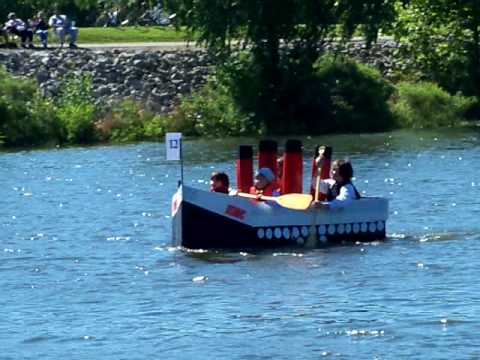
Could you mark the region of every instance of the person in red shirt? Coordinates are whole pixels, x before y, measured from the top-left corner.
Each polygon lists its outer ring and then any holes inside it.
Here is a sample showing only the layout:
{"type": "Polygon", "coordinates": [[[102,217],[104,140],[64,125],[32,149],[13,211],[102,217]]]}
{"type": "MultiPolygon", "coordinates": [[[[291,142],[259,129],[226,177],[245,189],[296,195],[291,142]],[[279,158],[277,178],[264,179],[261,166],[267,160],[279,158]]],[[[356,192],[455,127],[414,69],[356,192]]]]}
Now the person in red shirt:
{"type": "Polygon", "coordinates": [[[255,195],[262,196],[262,195],[267,196],[279,196],[280,194],[279,189],[274,185],[276,184],[275,180],[275,176],[272,170],[269,168],[264,167],[264,168],[259,169],[255,176],[254,181],[254,185],[250,189],[250,193],[255,195]]]}

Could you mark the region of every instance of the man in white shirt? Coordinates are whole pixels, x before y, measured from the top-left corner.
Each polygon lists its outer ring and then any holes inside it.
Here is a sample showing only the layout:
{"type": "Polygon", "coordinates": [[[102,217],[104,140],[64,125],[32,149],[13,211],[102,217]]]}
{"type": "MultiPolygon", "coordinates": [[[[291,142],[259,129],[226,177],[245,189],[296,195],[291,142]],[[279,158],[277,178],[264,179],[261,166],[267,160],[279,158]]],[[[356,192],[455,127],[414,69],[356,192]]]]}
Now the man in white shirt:
{"type": "Polygon", "coordinates": [[[61,16],[56,10],[50,18],[48,23],[50,27],[52,27],[57,35],[60,41],[61,47],[63,47],[65,40],[67,34],[69,37],[69,47],[73,49],[77,48],[76,43],[78,32],[78,28],[75,27],[73,22],[70,21],[67,16],[63,14],[61,16]]]}

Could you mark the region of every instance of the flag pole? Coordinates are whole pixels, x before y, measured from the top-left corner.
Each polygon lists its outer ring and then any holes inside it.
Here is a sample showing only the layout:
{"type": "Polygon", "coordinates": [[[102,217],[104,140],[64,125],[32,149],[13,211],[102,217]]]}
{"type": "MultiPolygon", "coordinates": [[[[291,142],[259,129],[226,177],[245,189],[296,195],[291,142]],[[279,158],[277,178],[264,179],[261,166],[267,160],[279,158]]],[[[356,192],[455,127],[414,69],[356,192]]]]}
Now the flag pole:
{"type": "Polygon", "coordinates": [[[178,188],[182,185],[184,181],[183,156],[183,149],[182,151],[183,146],[182,133],[177,132],[173,133],[166,133],[165,137],[166,149],[166,161],[180,161],[181,172],[180,176],[180,180],[178,180],[178,188]]]}
{"type": "Polygon", "coordinates": [[[180,159],[181,173],[181,177],[179,185],[183,185],[184,181],[184,170],[183,153],[183,140],[184,139],[180,138],[180,159]]]}

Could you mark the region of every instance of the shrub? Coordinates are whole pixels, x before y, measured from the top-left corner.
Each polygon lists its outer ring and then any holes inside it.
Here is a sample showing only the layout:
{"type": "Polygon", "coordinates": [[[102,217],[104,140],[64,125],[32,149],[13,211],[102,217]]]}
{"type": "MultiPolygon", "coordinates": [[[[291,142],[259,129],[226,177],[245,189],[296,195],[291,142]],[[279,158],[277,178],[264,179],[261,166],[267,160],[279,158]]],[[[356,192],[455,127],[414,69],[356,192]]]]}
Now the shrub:
{"type": "Polygon", "coordinates": [[[64,105],[58,109],[58,114],[60,121],[65,129],[66,135],[64,134],[63,139],[72,144],[83,144],[95,142],[97,139],[93,124],[96,114],[96,109],[94,105],[90,104],[71,104],[67,105],[64,105]]]}
{"type": "Polygon", "coordinates": [[[305,130],[312,133],[385,131],[394,127],[394,119],[387,102],[395,88],[382,77],[378,70],[344,57],[337,58],[330,56],[324,56],[315,63],[315,73],[313,79],[303,88],[301,99],[304,109],[310,116],[304,114],[306,126],[305,130]]]}
{"type": "MultiPolygon", "coordinates": [[[[96,123],[96,127],[100,132],[105,140],[109,140],[115,142],[130,142],[142,140],[144,139],[144,127],[145,123],[149,122],[154,118],[153,114],[145,110],[140,103],[135,102],[131,100],[124,100],[112,106],[110,110],[105,114],[101,120],[96,123]]],[[[152,134],[154,130],[150,130],[152,134]]]]}
{"type": "Polygon", "coordinates": [[[172,131],[176,130],[170,127],[170,130],[168,125],[170,117],[163,115],[156,115],[150,119],[146,120],[144,124],[144,136],[145,140],[161,140],[167,131],[167,130],[172,131]]]}
{"type": "Polygon", "coordinates": [[[56,144],[61,142],[64,137],[64,130],[60,122],[54,102],[52,99],[43,96],[37,91],[33,99],[30,103],[29,114],[30,120],[34,125],[30,131],[31,131],[38,140],[38,144],[54,143],[56,144]]]}
{"type": "Polygon", "coordinates": [[[55,107],[52,101],[40,95],[37,86],[33,81],[19,78],[15,78],[0,68],[0,131],[3,135],[5,145],[10,146],[26,146],[39,145],[51,142],[59,142],[59,120],[55,113],[55,107]]]}
{"type": "Polygon", "coordinates": [[[212,76],[204,87],[190,95],[182,97],[177,108],[170,116],[166,127],[170,131],[184,131],[187,135],[226,136],[235,136],[249,134],[255,131],[253,124],[249,115],[241,112],[227,86],[212,76]]]}
{"type": "Polygon", "coordinates": [[[65,78],[61,85],[61,91],[57,102],[59,119],[64,129],[64,140],[70,143],[91,143],[97,140],[94,124],[98,114],[98,109],[94,102],[94,97],[91,77],[87,75],[81,75],[79,76],[70,76],[65,78]]]}
{"type": "Polygon", "coordinates": [[[465,120],[466,114],[477,105],[477,100],[472,97],[467,97],[460,95],[451,95],[436,84],[428,82],[413,83],[403,82],[397,85],[397,93],[392,97],[391,104],[394,115],[401,126],[412,128],[428,128],[450,126],[458,125],[460,120],[465,120]]]}
{"type": "Polygon", "coordinates": [[[257,131],[266,131],[270,133],[284,134],[299,133],[318,134],[338,132],[384,131],[394,127],[394,120],[387,101],[395,88],[383,78],[377,70],[344,57],[323,56],[317,60],[312,68],[308,66],[300,67],[293,61],[281,63],[278,83],[274,89],[263,86],[259,77],[261,73],[248,54],[240,54],[234,59],[227,63],[220,72],[220,82],[226,85],[229,93],[241,114],[249,114],[250,122],[257,131]],[[268,96],[274,96],[273,100],[268,96]]]}

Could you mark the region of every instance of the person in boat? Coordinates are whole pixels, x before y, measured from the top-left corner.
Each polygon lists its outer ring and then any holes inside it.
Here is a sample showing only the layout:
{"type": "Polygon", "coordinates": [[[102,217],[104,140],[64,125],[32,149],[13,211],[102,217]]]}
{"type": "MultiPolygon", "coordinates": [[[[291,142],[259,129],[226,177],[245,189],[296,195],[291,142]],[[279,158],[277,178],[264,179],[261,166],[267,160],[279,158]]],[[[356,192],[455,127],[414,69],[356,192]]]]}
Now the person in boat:
{"type": "MultiPolygon", "coordinates": [[[[320,180],[319,191],[327,196],[327,201],[325,202],[314,201],[313,205],[316,207],[321,207],[335,209],[344,207],[356,200],[361,198],[359,193],[351,181],[353,176],[353,168],[350,162],[345,160],[337,160],[332,163],[330,174],[331,178],[320,180]]],[[[318,161],[318,166],[322,166],[322,157],[318,161]]]]}
{"type": "Polygon", "coordinates": [[[216,192],[228,194],[229,192],[229,178],[227,174],[223,172],[215,172],[211,174],[210,183],[210,191],[212,192],[216,192]]]}
{"type": "Polygon", "coordinates": [[[274,172],[270,168],[264,167],[258,170],[255,176],[254,181],[254,185],[250,189],[250,193],[259,196],[279,196],[280,192],[276,185],[274,172]]]}

